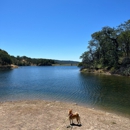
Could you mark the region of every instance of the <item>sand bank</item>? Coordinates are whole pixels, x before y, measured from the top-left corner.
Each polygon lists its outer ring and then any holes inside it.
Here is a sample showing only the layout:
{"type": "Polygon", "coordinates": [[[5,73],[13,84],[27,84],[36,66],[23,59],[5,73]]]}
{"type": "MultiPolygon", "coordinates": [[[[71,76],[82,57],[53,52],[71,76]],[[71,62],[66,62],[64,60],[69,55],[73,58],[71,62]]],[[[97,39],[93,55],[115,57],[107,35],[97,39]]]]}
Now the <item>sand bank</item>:
{"type": "MultiPolygon", "coordinates": [[[[127,117],[120,116],[116,114],[110,113],[103,111],[91,109],[84,106],[80,106],[76,104],[65,103],[56,101],[57,102],[51,101],[15,101],[11,102],[6,102],[0,103],[0,130],[129,130],[130,128],[130,119],[127,117]],[[69,125],[69,121],[67,116],[68,112],[68,109],[73,109],[73,111],[76,111],[80,113],[82,126],[73,125],[71,126],[69,125]]],[[[76,124],[76,122],[74,119],[74,123],[76,124]]]]}

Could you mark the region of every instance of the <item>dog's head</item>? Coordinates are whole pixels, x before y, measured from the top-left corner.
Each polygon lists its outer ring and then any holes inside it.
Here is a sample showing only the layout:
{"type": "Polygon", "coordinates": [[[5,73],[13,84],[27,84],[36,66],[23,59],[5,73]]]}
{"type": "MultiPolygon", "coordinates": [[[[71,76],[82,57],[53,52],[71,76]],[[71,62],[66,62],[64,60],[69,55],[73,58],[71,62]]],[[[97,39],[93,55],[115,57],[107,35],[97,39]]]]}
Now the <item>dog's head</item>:
{"type": "Polygon", "coordinates": [[[72,115],[72,110],[71,108],[68,112],[68,115],[72,115]]]}

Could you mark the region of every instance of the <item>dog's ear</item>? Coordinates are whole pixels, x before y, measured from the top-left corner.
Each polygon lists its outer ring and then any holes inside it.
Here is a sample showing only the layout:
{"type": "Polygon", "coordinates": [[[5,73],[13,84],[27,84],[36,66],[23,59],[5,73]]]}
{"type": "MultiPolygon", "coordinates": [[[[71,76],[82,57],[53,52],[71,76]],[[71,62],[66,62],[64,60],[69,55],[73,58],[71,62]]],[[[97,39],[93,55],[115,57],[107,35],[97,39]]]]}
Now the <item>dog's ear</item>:
{"type": "Polygon", "coordinates": [[[73,110],[71,109],[69,109],[69,112],[73,110]]]}

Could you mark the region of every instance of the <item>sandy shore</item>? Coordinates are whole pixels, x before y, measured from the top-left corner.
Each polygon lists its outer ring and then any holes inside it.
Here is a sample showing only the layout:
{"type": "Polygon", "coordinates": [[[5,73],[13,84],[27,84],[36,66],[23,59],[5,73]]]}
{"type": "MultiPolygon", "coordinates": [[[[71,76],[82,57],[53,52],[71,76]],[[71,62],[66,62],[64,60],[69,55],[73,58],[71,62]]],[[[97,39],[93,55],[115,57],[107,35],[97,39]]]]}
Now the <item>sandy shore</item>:
{"type": "MultiPolygon", "coordinates": [[[[130,128],[130,118],[126,117],[124,117],[114,114],[103,111],[91,109],[83,106],[79,106],[76,104],[64,103],[56,101],[57,102],[51,101],[15,101],[13,102],[6,102],[0,103],[0,130],[129,130],[130,128]],[[82,125],[80,126],[75,125],[69,126],[69,121],[67,116],[68,112],[68,109],[70,109],[72,108],[75,113],[75,111],[79,112],[79,113],[81,117],[81,121],[82,125]]],[[[76,124],[76,122],[74,119],[74,123],[76,124]]]]}

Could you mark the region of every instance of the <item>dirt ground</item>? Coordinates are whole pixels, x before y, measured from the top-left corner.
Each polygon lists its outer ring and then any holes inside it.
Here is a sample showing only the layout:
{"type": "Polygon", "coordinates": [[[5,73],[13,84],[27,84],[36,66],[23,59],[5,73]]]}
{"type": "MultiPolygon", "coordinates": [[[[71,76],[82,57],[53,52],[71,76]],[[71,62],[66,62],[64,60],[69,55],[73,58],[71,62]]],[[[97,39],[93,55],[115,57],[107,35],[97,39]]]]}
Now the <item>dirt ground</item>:
{"type": "Polygon", "coordinates": [[[66,103],[55,101],[14,101],[12,102],[6,102],[0,103],[0,130],[130,130],[130,118],[121,116],[103,111],[99,110],[96,110],[82,106],[78,106],[77,104],[66,103]],[[82,126],[76,124],[77,123],[75,119],[74,122],[75,124],[70,125],[68,118],[68,110],[72,108],[75,113],[76,111],[80,114],[82,126]]]}

